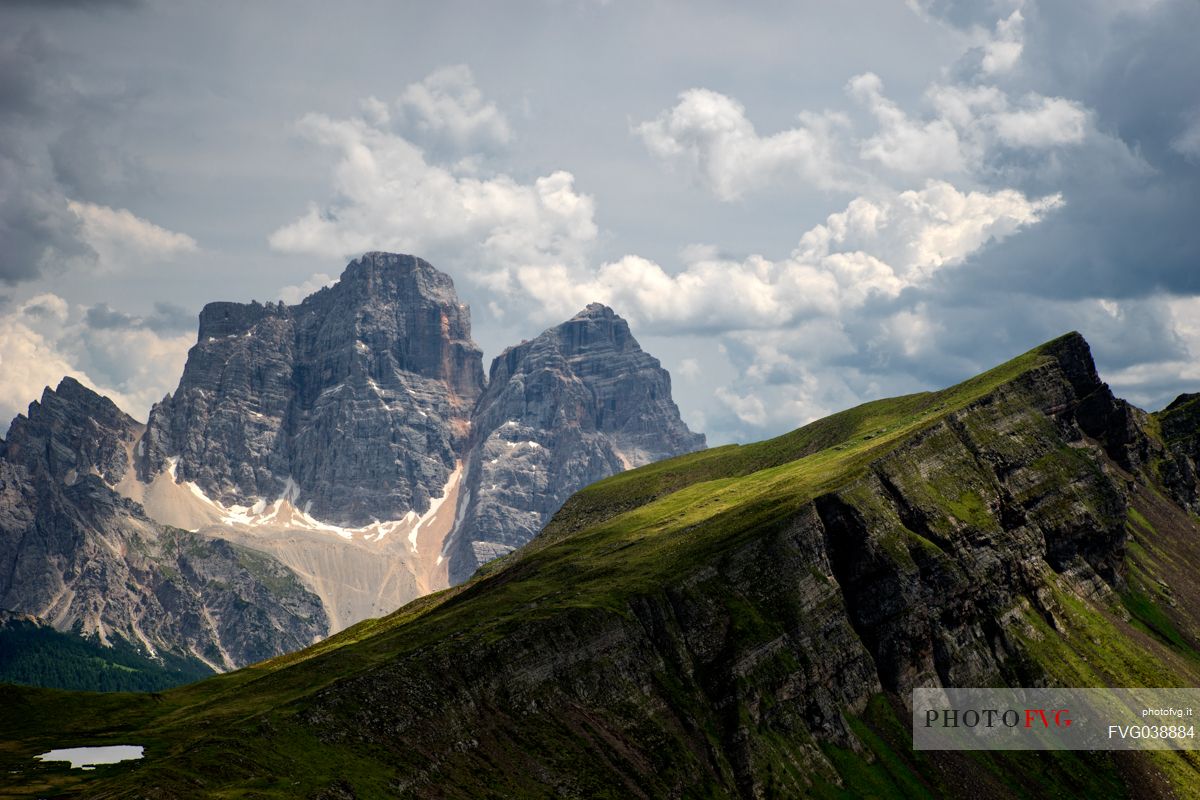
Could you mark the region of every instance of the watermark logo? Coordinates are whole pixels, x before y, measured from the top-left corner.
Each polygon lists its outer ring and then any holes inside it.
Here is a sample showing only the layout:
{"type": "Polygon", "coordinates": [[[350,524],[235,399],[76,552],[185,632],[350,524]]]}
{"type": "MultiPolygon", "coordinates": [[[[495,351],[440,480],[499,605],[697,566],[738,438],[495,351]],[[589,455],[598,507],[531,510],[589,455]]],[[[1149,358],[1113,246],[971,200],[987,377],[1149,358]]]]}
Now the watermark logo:
{"type": "Polygon", "coordinates": [[[1200,689],[1116,689],[1048,688],[960,689],[920,688],[913,691],[912,719],[914,748],[920,750],[1083,750],[1200,749],[1195,737],[1194,710],[1200,707],[1200,689]]]}
{"type": "Polygon", "coordinates": [[[964,709],[952,708],[930,708],[925,711],[925,727],[939,726],[949,728],[965,727],[974,728],[982,725],[989,728],[999,725],[1014,728],[1020,726],[1023,714],[1025,728],[1033,728],[1039,721],[1042,728],[1065,728],[1071,725],[1070,710],[1066,708],[1025,708],[1020,710],[1012,708],[968,708],[964,709]]]}

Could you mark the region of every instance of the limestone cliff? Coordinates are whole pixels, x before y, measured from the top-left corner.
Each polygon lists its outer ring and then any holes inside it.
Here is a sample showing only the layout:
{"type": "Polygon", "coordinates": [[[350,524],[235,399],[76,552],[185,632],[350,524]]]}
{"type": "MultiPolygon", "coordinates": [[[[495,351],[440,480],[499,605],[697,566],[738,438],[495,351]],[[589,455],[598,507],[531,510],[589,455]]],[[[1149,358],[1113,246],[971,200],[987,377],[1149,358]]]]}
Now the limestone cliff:
{"type": "Polygon", "coordinates": [[[616,472],[703,447],[704,438],[687,430],[671,397],[670,377],[656,359],[642,351],[624,320],[599,304],[498,356],[485,384],[480,350],[471,339],[469,312],[459,301],[450,278],[417,257],[370,252],[349,264],[339,281],[296,305],[211,303],[201,313],[199,334],[177,391],[152,410],[145,434],[138,445],[140,486],[126,481],[121,487],[160,520],[257,547],[295,569],[323,599],[335,630],[466,578],[482,563],[527,543],[572,492],[616,472]],[[346,540],[331,542],[328,531],[346,540]]]}
{"type": "Polygon", "coordinates": [[[1200,492],[1197,488],[1200,483],[1200,403],[1200,394],[1183,394],[1154,416],[1168,451],[1168,457],[1161,461],[1164,482],[1176,499],[1194,513],[1200,514],[1200,492]]]}
{"type": "Polygon", "coordinates": [[[166,654],[197,659],[221,671],[297,649],[323,636],[329,623],[318,599],[304,588],[296,576],[271,559],[232,544],[165,527],[148,518],[139,505],[119,495],[113,487],[128,470],[132,446],[142,427],[107,400],[67,377],[13,422],[0,454],[0,610],[33,617],[62,630],[94,636],[107,643],[118,636],[150,657],[166,654]]]}
{"type": "Polygon", "coordinates": [[[197,344],[191,350],[177,391],[152,409],[146,432],[142,477],[161,473],[173,459],[178,480],[195,482],[209,497],[225,505],[252,505],[259,499],[273,500],[286,494],[314,517],[334,524],[357,526],[426,511],[432,498],[439,497],[463,450],[471,410],[484,385],[480,351],[470,339],[469,311],[458,300],[451,279],[417,257],[370,252],[349,264],[338,283],[307,298],[300,305],[211,303],[202,310],[197,344]]]}
{"type": "Polygon", "coordinates": [[[705,447],[704,435],[692,433],[683,422],[671,395],[670,376],[655,358],[642,351],[625,321],[605,305],[592,304],[568,321],[547,330],[533,340],[507,349],[493,361],[487,386],[472,416],[472,436],[460,516],[450,542],[450,582],[466,580],[480,564],[519,547],[534,537],[571,494],[589,484],[618,472],[705,447]]]}

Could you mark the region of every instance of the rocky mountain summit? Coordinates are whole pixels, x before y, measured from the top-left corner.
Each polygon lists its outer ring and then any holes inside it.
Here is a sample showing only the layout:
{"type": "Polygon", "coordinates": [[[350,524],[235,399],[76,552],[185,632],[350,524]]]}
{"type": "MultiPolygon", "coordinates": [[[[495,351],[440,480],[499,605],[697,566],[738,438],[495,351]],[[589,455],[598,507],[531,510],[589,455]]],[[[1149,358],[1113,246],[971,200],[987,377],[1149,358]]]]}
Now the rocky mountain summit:
{"type": "Polygon", "coordinates": [[[472,432],[461,518],[452,538],[449,569],[452,584],[467,579],[480,564],[530,541],[575,490],[618,472],[705,447],[704,436],[687,430],[671,397],[670,376],[653,357],[642,351],[625,321],[604,305],[593,303],[570,320],[545,331],[535,339],[507,349],[492,362],[487,386],[472,415],[472,432]]]}
{"type": "Polygon", "coordinates": [[[131,467],[131,453],[143,427],[106,399],[66,377],[55,391],[48,388],[25,416],[17,416],[0,448],[0,608],[108,642],[117,636],[153,655],[196,660],[221,671],[308,645],[325,634],[328,622],[320,601],[276,561],[228,542],[166,527],[151,520],[139,506],[113,489],[131,467]]]}
{"type": "Polygon", "coordinates": [[[9,566],[0,610],[29,615],[60,628],[121,637],[149,652],[170,651],[225,669],[287,651],[468,577],[482,562],[527,543],[573,491],[616,472],[705,446],[703,436],[689,432],[671,398],[669,375],[637,343],[624,320],[600,304],[500,355],[485,382],[480,348],[471,340],[469,309],[460,302],[451,279],[418,257],[370,252],[348,264],[340,280],[296,305],[220,302],[205,305],[178,389],[153,407],[145,426],[69,378],[13,422],[8,441],[0,444],[0,572],[9,566]],[[244,629],[234,626],[233,607],[247,608],[244,629]]]}
{"type": "Polygon", "coordinates": [[[470,339],[469,311],[459,302],[451,279],[417,257],[372,252],[349,264],[339,281],[296,305],[214,302],[202,310],[197,344],[191,349],[178,389],[151,410],[140,473],[147,478],[164,470],[171,459],[179,481],[193,481],[207,496],[229,507],[291,494],[313,517],[339,525],[357,526],[428,510],[431,498],[440,496],[465,447],[471,411],[483,387],[481,351],[470,339]]]}
{"type": "Polygon", "coordinates": [[[11,422],[6,441],[0,442],[0,455],[10,467],[20,467],[28,474],[45,478],[51,482],[72,485],[82,476],[94,474],[111,483],[116,483],[130,467],[129,449],[144,427],[122,411],[110,400],[97,394],[70,377],[65,377],[55,390],[45,389],[41,398],[30,405],[28,416],[20,415],[11,422]]]}

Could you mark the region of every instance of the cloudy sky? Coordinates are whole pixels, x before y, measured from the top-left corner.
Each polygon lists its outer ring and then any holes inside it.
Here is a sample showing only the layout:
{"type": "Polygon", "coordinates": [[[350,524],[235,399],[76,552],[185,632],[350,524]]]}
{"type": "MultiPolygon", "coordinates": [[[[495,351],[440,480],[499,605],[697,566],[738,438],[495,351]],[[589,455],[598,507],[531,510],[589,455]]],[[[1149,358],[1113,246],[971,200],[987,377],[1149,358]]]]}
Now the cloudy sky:
{"type": "Polygon", "coordinates": [[[452,275],[473,312],[475,335],[487,358],[598,300],[612,305],[671,372],[684,419],[716,443],[759,439],[864,400],[950,384],[1070,329],[1090,339],[1105,377],[1120,394],[1150,409],[1200,385],[1200,6],[1196,0],[869,0],[735,3],[559,0],[417,3],[183,3],[152,0],[0,1],[0,417],[7,420],[67,373],[98,387],[139,418],[177,382],[200,308],[207,300],[298,300],[338,275],[348,259],[372,248],[417,253],[452,275]]]}

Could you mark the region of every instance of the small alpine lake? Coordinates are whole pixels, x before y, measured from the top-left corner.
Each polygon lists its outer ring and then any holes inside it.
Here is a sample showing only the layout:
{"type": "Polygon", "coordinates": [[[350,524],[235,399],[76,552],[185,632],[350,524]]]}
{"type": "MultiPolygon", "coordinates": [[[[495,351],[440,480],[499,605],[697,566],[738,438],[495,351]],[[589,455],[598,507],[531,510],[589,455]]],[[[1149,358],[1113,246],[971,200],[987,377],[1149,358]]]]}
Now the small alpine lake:
{"type": "Polygon", "coordinates": [[[141,759],[145,748],[138,745],[108,745],[106,746],[80,747],[51,750],[34,757],[42,762],[70,762],[70,767],[88,770],[93,769],[96,765],[117,763],[123,761],[141,759]]]}

